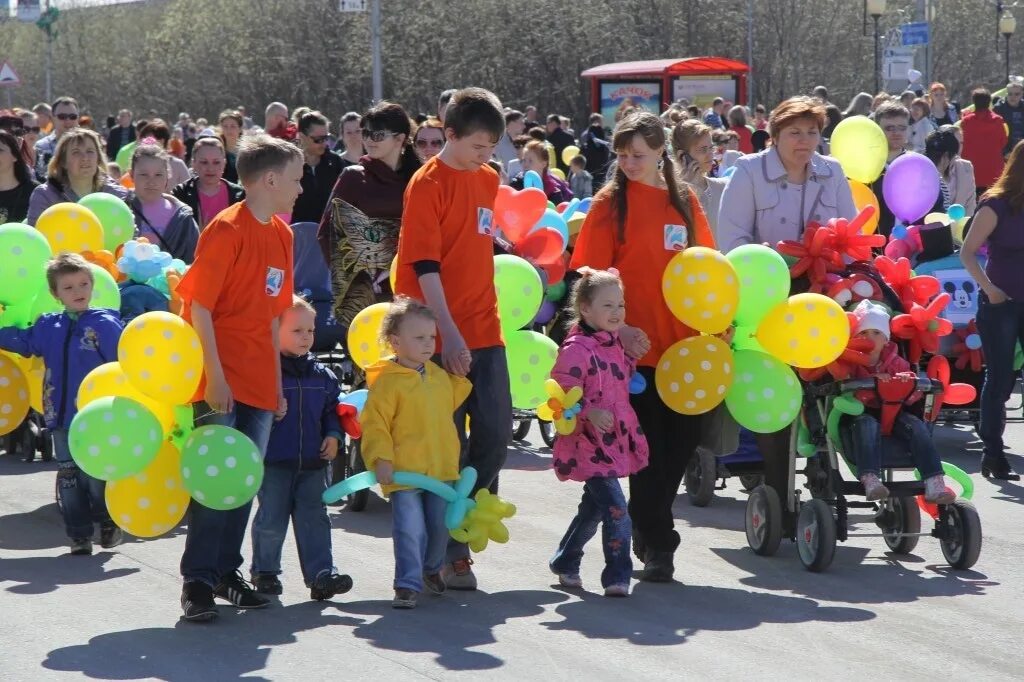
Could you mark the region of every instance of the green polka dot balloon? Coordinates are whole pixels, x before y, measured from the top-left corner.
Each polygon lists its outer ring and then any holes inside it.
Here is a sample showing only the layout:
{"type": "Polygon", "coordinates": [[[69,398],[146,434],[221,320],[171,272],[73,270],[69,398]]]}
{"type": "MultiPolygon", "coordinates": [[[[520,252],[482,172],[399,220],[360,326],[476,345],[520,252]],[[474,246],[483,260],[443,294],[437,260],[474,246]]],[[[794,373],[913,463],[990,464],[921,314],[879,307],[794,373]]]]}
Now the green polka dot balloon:
{"type": "Polygon", "coordinates": [[[186,440],[181,455],[181,472],[184,485],[195,500],[204,506],[217,510],[228,510],[237,508],[249,502],[259,490],[264,476],[263,457],[252,440],[236,429],[219,425],[197,426],[186,440]]]}
{"type": "Polygon", "coordinates": [[[549,399],[544,384],[549,377],[557,356],[558,346],[549,338],[539,333],[531,331],[515,331],[505,333],[511,394],[513,405],[516,409],[534,409],[549,399]]]}
{"type": "Polygon", "coordinates": [[[163,435],[159,420],[145,407],[137,401],[123,397],[111,396],[96,399],[81,409],[73,420],[69,430],[69,448],[74,461],[84,472],[97,479],[108,481],[120,480],[139,473],[149,465],[160,449],[163,435]]]}
{"type": "Polygon", "coordinates": [[[50,245],[42,234],[28,225],[17,223],[8,223],[0,226],[0,283],[0,304],[7,306],[19,304],[29,304],[41,287],[46,286],[45,265],[52,255],[50,245]]]}
{"type": "Polygon", "coordinates": [[[117,197],[103,192],[96,192],[85,196],[79,200],[79,204],[91,210],[99,220],[103,228],[104,238],[104,248],[112,252],[127,241],[133,238],[135,227],[134,216],[131,209],[124,201],[117,197]]]}
{"type": "Polygon", "coordinates": [[[494,256],[495,284],[501,328],[506,334],[521,329],[528,324],[537,316],[545,292],[540,277],[535,267],[521,257],[510,255],[494,256]]]}
{"type": "MultiPolygon", "coordinates": [[[[89,266],[93,273],[94,279],[93,295],[90,304],[90,308],[106,308],[119,311],[121,304],[120,290],[114,278],[105,270],[96,264],[90,263],[89,266]]],[[[45,282],[39,291],[32,306],[31,318],[33,321],[43,314],[64,311],[64,306],[50,294],[48,286],[45,282]]]]}
{"type": "Polygon", "coordinates": [[[740,425],[756,433],[774,433],[792,424],[799,413],[801,402],[801,386],[793,370],[776,358],[767,354],[749,350],[734,352],[734,378],[725,400],[729,411],[740,425]]]}

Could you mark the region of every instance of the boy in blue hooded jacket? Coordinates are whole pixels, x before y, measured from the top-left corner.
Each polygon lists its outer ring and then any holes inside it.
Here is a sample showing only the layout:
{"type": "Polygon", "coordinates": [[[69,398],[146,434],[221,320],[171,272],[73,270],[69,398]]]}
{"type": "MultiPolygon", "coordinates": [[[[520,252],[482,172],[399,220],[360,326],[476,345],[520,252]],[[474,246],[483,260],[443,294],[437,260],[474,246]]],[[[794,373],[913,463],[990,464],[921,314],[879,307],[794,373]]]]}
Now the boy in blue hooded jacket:
{"type": "Polygon", "coordinates": [[[46,274],[50,293],[65,306],[64,312],[43,314],[27,329],[12,327],[0,328],[0,348],[28,357],[42,357],[46,367],[43,388],[43,415],[47,426],[52,432],[55,457],[58,463],[58,488],[67,535],[71,539],[71,555],[91,555],[95,522],[100,525],[100,541],[103,548],[113,548],[122,542],[123,533],[111,520],[104,499],[105,484],[82,471],[71,457],[68,445],[68,429],[77,411],[76,398],[80,385],[88,373],[100,365],[117,360],[117,348],[123,326],[117,311],[90,308],[95,277],[88,263],[78,254],[61,253],[48,263],[46,274]]]}

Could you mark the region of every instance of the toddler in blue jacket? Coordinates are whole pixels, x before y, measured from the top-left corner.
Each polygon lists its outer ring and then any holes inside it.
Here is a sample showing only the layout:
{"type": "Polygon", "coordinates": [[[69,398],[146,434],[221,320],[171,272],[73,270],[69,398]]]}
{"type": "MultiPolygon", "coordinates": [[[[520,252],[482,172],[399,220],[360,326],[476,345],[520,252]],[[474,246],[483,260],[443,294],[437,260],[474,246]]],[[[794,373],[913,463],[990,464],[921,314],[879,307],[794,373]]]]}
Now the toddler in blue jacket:
{"type": "Polygon", "coordinates": [[[43,388],[43,417],[52,434],[55,458],[58,463],[58,489],[67,535],[71,539],[71,555],[91,555],[93,550],[92,540],[97,522],[100,527],[100,540],[102,548],[112,548],[121,543],[124,533],[111,521],[104,499],[105,483],[90,476],[78,468],[71,456],[68,445],[68,429],[77,411],[76,398],[81,383],[90,371],[103,364],[117,361],[117,348],[123,326],[117,311],[90,308],[95,277],[88,263],[78,254],[62,253],[48,263],[46,275],[50,293],[65,306],[64,312],[43,314],[27,329],[12,327],[0,328],[0,348],[28,357],[42,357],[46,367],[43,388]]]}
{"type": "Polygon", "coordinates": [[[281,315],[278,338],[281,355],[282,385],[287,408],[277,419],[271,431],[265,459],[265,475],[258,497],[258,507],[252,527],[253,556],[252,581],[258,593],[281,595],[281,552],[288,524],[291,519],[304,579],[313,600],[324,600],[349,591],[352,586],[351,577],[337,573],[333,565],[330,521],[321,496],[327,486],[328,465],[337,455],[343,431],[337,413],[341,389],[336,376],[310,353],[314,338],[315,312],[312,306],[300,297],[294,297],[292,306],[281,315]]]}

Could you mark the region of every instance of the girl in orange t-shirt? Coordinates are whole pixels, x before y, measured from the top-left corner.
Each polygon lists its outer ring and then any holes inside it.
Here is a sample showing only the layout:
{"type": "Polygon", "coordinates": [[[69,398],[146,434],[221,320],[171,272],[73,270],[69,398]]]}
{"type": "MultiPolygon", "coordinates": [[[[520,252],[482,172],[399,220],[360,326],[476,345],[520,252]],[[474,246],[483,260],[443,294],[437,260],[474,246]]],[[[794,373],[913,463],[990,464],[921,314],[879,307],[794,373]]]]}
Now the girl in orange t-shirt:
{"type": "Polygon", "coordinates": [[[697,197],[677,176],[674,162],[667,152],[665,131],[658,116],[642,111],[627,115],[615,127],[612,146],[617,156],[617,166],[611,181],[596,195],[579,234],[570,267],[575,270],[584,266],[604,270],[617,268],[625,288],[627,323],[619,333],[628,354],[638,359],[638,370],[646,380],[647,388],[630,399],[650,446],[649,466],[630,477],[629,513],[633,521],[633,552],[646,564],[640,580],[667,582],[673,580],[673,554],[679,544],[671,508],[687,464],[701,437],[701,417],[680,415],[663,403],[654,387],[654,369],[662,353],[673,343],[696,333],[672,315],[662,295],[662,274],[674,254],[695,244],[715,248],[715,241],[697,197]]]}

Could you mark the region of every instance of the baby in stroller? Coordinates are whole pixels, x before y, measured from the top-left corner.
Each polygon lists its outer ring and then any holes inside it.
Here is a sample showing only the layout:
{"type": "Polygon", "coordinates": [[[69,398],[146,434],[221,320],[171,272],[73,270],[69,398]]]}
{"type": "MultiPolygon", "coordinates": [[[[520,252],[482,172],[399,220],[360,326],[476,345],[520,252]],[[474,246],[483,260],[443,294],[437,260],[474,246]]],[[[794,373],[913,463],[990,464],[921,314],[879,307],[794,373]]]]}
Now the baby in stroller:
{"type": "MultiPolygon", "coordinates": [[[[905,401],[892,426],[891,437],[897,439],[909,450],[912,461],[926,483],[925,501],[937,504],[951,504],[957,497],[946,486],[941,461],[928,428],[923,419],[913,413],[915,405],[921,403],[923,395],[915,390],[905,401]]],[[[882,432],[879,397],[872,391],[857,396],[868,407],[863,415],[843,419],[841,427],[845,431],[854,451],[847,456],[856,463],[859,479],[864,486],[867,500],[874,501],[886,499],[890,493],[879,477],[882,467],[882,432]]],[[[853,310],[856,321],[855,336],[871,341],[873,345],[867,366],[856,366],[852,379],[874,377],[884,381],[902,374],[915,376],[909,362],[900,356],[897,344],[890,340],[890,316],[886,308],[865,299],[853,310]]]]}

